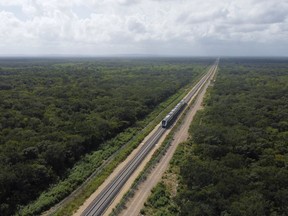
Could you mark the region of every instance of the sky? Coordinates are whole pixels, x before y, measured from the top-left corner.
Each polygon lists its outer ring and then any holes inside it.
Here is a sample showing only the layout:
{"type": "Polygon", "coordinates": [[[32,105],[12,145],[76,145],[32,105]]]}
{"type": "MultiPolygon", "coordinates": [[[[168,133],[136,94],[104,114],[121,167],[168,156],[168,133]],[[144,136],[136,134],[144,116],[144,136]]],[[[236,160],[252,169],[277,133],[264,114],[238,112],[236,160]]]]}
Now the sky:
{"type": "Polygon", "coordinates": [[[181,56],[288,56],[288,0],[0,0],[0,56],[22,55],[27,56],[49,55],[96,56],[134,55],[181,56]]]}

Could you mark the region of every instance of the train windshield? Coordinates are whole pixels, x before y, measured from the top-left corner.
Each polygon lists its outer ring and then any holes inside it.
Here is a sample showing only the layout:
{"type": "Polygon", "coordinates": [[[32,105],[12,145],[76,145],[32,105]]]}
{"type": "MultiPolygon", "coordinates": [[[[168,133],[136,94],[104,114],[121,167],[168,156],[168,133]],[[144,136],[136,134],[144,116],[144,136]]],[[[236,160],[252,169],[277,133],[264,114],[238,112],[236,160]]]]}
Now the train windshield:
{"type": "Polygon", "coordinates": [[[167,124],[165,120],[163,120],[162,123],[162,127],[165,128],[167,124]]]}

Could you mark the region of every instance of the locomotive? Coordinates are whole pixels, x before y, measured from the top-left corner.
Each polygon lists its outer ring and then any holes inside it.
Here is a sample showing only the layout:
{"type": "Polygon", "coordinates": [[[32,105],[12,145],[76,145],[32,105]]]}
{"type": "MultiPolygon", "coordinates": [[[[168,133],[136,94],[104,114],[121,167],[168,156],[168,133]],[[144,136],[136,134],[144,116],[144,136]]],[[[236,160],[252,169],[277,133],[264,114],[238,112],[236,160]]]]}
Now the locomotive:
{"type": "Polygon", "coordinates": [[[186,103],[184,99],[180,101],[169,113],[162,121],[162,128],[168,128],[175,119],[182,109],[185,107],[186,103]]]}

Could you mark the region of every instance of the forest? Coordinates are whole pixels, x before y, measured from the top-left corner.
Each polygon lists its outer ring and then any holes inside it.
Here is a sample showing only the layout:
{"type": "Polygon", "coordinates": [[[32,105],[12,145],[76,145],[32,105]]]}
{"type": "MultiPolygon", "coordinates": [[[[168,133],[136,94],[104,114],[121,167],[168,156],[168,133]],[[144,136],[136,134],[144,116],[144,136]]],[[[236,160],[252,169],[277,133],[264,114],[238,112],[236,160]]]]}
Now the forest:
{"type": "Polygon", "coordinates": [[[177,194],[173,194],[171,187],[165,183],[165,179],[156,187],[140,213],[147,215],[211,215],[239,216],[288,215],[288,83],[288,64],[287,59],[226,58],[221,60],[218,74],[215,82],[208,92],[203,109],[198,113],[190,128],[191,139],[180,145],[173,159],[169,173],[177,174],[178,181],[177,194]]]}
{"type": "Polygon", "coordinates": [[[83,155],[109,147],[102,145],[107,141],[131,126],[135,126],[157,107],[162,102],[196,79],[211,60],[182,58],[134,59],[70,59],[62,58],[58,59],[0,58],[0,201],[0,215],[11,215],[16,214],[18,209],[35,199],[50,186],[65,178],[75,163],[81,159],[83,155]]]}

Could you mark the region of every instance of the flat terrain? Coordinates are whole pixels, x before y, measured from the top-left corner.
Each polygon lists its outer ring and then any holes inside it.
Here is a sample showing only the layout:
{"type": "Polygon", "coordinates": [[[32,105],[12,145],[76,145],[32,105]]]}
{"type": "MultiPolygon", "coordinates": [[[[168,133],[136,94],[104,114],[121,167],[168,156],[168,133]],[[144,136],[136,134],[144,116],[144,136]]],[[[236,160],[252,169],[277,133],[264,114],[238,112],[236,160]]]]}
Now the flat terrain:
{"type": "Polygon", "coordinates": [[[204,109],[197,113],[190,128],[191,138],[184,145],[180,145],[172,160],[171,168],[159,184],[153,189],[153,193],[146,202],[145,208],[141,210],[141,214],[150,216],[157,215],[235,215],[287,215],[288,167],[288,115],[287,111],[288,105],[288,59],[266,58],[222,58],[219,68],[219,72],[215,83],[204,103],[204,109]],[[177,187],[171,187],[168,177],[177,180],[177,187]]]}

